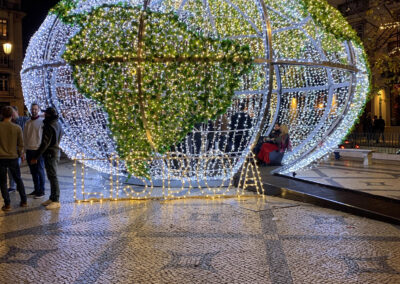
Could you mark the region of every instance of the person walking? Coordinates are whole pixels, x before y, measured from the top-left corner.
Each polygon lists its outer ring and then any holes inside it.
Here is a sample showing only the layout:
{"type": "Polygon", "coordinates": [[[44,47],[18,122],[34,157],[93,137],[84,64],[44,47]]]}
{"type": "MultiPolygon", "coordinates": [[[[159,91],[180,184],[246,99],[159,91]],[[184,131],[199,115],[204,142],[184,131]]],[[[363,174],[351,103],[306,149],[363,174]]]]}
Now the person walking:
{"type": "Polygon", "coordinates": [[[24,159],[23,149],[24,145],[23,144],[22,131],[21,127],[11,122],[14,111],[12,107],[7,106],[2,109],[3,120],[0,124],[0,183],[1,193],[4,200],[4,205],[2,208],[3,211],[10,211],[11,209],[9,193],[7,187],[7,169],[9,170],[17,186],[20,197],[20,207],[27,207],[27,200],[25,192],[25,188],[22,180],[18,160],[19,158],[24,159]]]}
{"type": "Polygon", "coordinates": [[[48,210],[60,208],[59,196],[60,194],[59,184],[57,174],[57,169],[58,163],[60,156],[60,151],[59,144],[61,139],[63,135],[63,131],[61,126],[58,120],[58,115],[56,109],[49,107],[44,111],[45,115],[41,144],[35,154],[30,160],[30,164],[37,164],[40,156],[43,156],[44,160],[45,167],[48,179],[50,183],[50,188],[51,192],[50,196],[48,200],[42,203],[48,210]]]}
{"type": "Polygon", "coordinates": [[[23,131],[23,136],[26,154],[26,160],[28,164],[32,177],[34,185],[34,191],[28,194],[28,196],[32,196],[36,199],[44,197],[45,193],[45,180],[44,165],[44,161],[42,156],[37,156],[36,154],[41,144],[42,138],[43,126],[43,122],[44,118],[39,117],[39,108],[38,104],[34,103],[31,106],[31,115],[30,119],[26,122],[23,131]],[[34,165],[30,162],[33,157],[37,157],[37,161],[34,165]]]}

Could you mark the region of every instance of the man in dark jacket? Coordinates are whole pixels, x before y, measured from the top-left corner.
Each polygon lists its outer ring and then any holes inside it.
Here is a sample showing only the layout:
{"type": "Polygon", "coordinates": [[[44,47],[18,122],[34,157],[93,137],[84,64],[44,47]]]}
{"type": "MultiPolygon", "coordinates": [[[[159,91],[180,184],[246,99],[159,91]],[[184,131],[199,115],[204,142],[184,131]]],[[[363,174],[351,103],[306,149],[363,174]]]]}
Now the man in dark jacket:
{"type": "Polygon", "coordinates": [[[57,167],[60,156],[60,151],[59,144],[61,139],[63,135],[63,131],[61,126],[58,120],[58,116],[57,112],[54,108],[50,107],[44,111],[45,115],[42,137],[42,141],[40,146],[36,153],[36,157],[32,158],[30,162],[32,164],[37,163],[38,158],[42,155],[44,159],[45,167],[48,179],[50,183],[51,194],[49,200],[48,200],[41,204],[47,208],[45,209],[55,209],[60,208],[59,196],[60,194],[59,184],[57,174],[57,167]]]}
{"type": "Polygon", "coordinates": [[[378,144],[381,137],[382,137],[382,142],[385,142],[384,132],[385,130],[385,120],[381,117],[383,116],[379,116],[379,117],[376,122],[377,124],[377,137],[376,141],[378,144]]]}

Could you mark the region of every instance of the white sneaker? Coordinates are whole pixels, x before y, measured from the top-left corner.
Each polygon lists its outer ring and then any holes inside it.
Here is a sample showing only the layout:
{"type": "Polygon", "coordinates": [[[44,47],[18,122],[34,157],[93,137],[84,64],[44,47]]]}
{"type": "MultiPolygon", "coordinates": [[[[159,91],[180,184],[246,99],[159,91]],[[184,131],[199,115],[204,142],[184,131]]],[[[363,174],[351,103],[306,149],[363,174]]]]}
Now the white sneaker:
{"type": "Polygon", "coordinates": [[[36,195],[35,194],[34,199],[40,199],[45,197],[45,194],[40,194],[42,195],[36,195]]]}
{"type": "Polygon", "coordinates": [[[41,205],[46,206],[47,206],[53,202],[53,201],[49,199],[49,200],[46,201],[41,204],[41,205]]]}
{"type": "Polygon", "coordinates": [[[47,210],[57,209],[60,208],[60,202],[52,202],[44,208],[47,210]]]}

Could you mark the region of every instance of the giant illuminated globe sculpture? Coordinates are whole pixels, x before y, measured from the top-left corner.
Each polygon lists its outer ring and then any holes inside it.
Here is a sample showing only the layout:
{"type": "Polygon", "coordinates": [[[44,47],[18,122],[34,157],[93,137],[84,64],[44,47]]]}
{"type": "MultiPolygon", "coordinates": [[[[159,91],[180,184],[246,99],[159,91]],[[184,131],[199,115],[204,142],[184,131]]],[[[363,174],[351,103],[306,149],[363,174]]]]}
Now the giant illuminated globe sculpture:
{"type": "Polygon", "coordinates": [[[89,166],[108,173],[111,166],[121,174],[159,178],[168,170],[172,177],[191,179],[213,179],[230,178],[238,171],[260,134],[268,135],[276,121],[288,125],[293,149],[285,155],[280,173],[291,172],[307,166],[325,155],[338,145],[354,123],[365,103],[369,85],[366,59],[359,40],[340,14],[323,0],[136,0],[63,0],[48,16],[29,44],[21,73],[24,97],[27,104],[38,102],[41,107],[54,106],[61,115],[61,122],[66,133],[61,146],[64,152],[71,157],[81,154],[90,159],[84,162],[89,166]],[[186,108],[171,117],[171,126],[164,115],[164,130],[157,132],[157,128],[141,118],[160,115],[169,110],[175,102],[178,106],[188,106],[185,101],[201,92],[208,93],[209,107],[221,104],[217,110],[192,123],[193,127],[185,125],[186,108]],[[202,63],[209,64],[213,74],[196,72],[196,61],[189,61],[198,56],[184,50],[190,39],[187,33],[210,45],[214,54],[202,53],[197,57],[208,56],[202,63]],[[147,92],[165,103],[150,112],[151,104],[144,100],[123,100],[141,93],[138,86],[138,69],[147,71],[153,82],[145,87],[147,92]],[[228,39],[236,50],[247,50],[251,53],[233,54],[228,67],[239,78],[223,77],[226,70],[215,62],[229,57],[219,43],[228,39]],[[142,144],[151,160],[134,169],[128,167],[129,149],[124,149],[124,145],[130,145],[132,155],[137,158],[142,144]],[[173,131],[173,123],[182,123],[177,126],[184,135],[174,142],[165,129],[173,131]],[[232,95],[221,96],[227,80],[232,80],[235,89],[232,95]],[[200,86],[197,92],[178,87],[176,83],[200,86]],[[121,156],[121,162],[118,166],[106,160],[113,155],[121,156]],[[185,161],[163,161],[164,156],[185,157],[185,161]],[[169,73],[169,64],[188,65],[184,72],[178,67],[169,73]],[[157,141],[171,141],[169,145],[157,146],[157,141]],[[136,42],[125,43],[135,35],[140,39],[136,42]],[[129,54],[132,45],[140,56],[129,54]],[[207,89],[207,82],[216,84],[212,90],[207,89]],[[141,128],[136,136],[131,131],[136,127],[141,128]],[[179,35],[168,34],[179,29],[179,35]],[[142,67],[132,68],[132,63],[142,67]],[[161,99],[170,96],[170,101],[161,99]]]}

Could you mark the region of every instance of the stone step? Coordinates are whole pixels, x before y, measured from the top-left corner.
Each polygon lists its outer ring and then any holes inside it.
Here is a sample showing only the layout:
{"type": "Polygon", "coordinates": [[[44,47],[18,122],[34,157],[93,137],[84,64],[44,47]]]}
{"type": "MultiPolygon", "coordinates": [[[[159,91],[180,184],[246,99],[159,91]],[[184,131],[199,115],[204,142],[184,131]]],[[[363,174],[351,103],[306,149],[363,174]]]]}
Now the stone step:
{"type": "Polygon", "coordinates": [[[394,224],[400,224],[400,200],[390,198],[353,190],[315,183],[311,181],[306,181],[281,175],[274,175],[270,174],[271,167],[261,170],[264,187],[266,195],[279,197],[313,204],[319,206],[347,212],[353,214],[394,224]]]}

